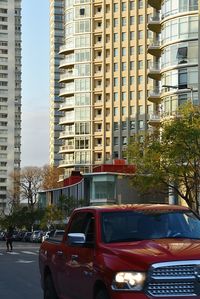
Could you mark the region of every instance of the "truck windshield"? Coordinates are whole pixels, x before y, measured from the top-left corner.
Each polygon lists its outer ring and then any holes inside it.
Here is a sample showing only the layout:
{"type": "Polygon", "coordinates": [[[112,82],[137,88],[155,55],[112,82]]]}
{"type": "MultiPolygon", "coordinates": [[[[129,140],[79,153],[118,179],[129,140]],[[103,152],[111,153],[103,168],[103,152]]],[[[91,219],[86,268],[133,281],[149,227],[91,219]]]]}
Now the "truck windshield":
{"type": "Polygon", "coordinates": [[[179,238],[200,239],[200,221],[198,217],[193,213],[189,211],[166,211],[168,212],[148,211],[137,212],[131,211],[118,211],[116,212],[103,212],[101,217],[102,235],[102,239],[105,243],[124,242],[128,242],[149,239],[174,238],[179,238]]]}

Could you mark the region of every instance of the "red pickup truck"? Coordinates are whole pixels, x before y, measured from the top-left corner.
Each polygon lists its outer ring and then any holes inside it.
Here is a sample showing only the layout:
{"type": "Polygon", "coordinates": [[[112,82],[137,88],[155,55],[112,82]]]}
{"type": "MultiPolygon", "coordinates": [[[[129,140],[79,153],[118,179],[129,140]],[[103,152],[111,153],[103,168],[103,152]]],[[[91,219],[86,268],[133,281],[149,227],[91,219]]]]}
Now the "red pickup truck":
{"type": "Polygon", "coordinates": [[[146,299],[152,298],[167,299],[172,298],[176,299],[180,298],[189,299],[200,298],[200,221],[197,215],[186,207],[171,205],[153,205],[142,204],[138,205],[130,205],[87,207],[74,210],[67,225],[62,241],[48,239],[41,244],[39,255],[39,263],[42,287],[44,291],[44,299],[146,299]]]}

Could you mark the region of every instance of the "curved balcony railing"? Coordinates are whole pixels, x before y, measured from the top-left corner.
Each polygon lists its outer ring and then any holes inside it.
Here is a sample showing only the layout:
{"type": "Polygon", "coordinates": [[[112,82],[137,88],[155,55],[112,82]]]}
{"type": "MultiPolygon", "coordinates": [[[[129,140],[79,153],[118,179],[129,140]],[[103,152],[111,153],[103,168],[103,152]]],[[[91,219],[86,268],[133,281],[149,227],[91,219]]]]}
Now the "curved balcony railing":
{"type": "Polygon", "coordinates": [[[71,137],[75,135],[75,131],[68,131],[70,130],[66,131],[68,130],[61,132],[59,138],[66,138],[71,137]]]}

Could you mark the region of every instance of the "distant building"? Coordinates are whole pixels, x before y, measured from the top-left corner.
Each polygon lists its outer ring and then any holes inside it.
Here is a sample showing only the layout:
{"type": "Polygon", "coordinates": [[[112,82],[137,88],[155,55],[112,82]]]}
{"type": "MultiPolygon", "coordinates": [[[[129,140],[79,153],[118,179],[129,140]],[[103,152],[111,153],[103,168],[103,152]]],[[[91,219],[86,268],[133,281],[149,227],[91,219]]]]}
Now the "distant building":
{"type": "Polygon", "coordinates": [[[11,180],[9,178],[9,174],[20,169],[21,139],[21,0],[5,0],[0,2],[0,214],[3,210],[6,214],[9,210],[9,190],[13,188],[11,180]]]}
{"type": "Polygon", "coordinates": [[[93,166],[112,163],[112,160],[125,158],[125,153],[129,139],[137,133],[142,135],[147,131],[152,129],[148,124],[149,117],[153,110],[155,105],[147,100],[149,93],[152,89],[153,79],[147,77],[148,68],[153,58],[146,50],[153,33],[147,29],[148,18],[153,14],[153,8],[147,5],[147,1],[114,0],[116,1],[82,0],[50,0],[51,12],[50,16],[51,38],[51,117],[50,121],[51,139],[50,151],[51,163],[57,165],[59,159],[59,167],[64,168],[64,177],[68,177],[73,170],[78,170],[85,174],[92,172],[93,166]],[[62,38],[62,45],[59,50],[55,46],[62,38]],[[60,86],[59,101],[57,92],[60,86]],[[59,67],[56,65],[60,59],[59,67]],[[56,96],[52,93],[56,90],[56,96]]]}
{"type": "Polygon", "coordinates": [[[64,187],[58,189],[46,190],[39,192],[38,199],[39,207],[44,208],[50,205],[60,205],[60,198],[63,196],[68,199],[74,199],[74,206],[77,207],[80,205],[92,205],[115,204],[147,203],[166,203],[167,199],[161,194],[154,192],[148,195],[144,196],[140,194],[131,186],[130,179],[133,174],[134,176],[135,167],[131,165],[119,164],[120,160],[112,164],[107,164],[96,166],[91,173],[86,173],[82,175],[78,172],[72,172],[72,175],[64,180],[64,187]]]}
{"type": "Polygon", "coordinates": [[[153,14],[148,21],[148,29],[152,31],[152,40],[148,47],[148,53],[152,55],[153,61],[149,69],[148,74],[149,78],[153,79],[153,88],[148,96],[148,100],[158,107],[150,117],[149,122],[152,126],[159,126],[160,122],[175,115],[178,107],[189,100],[191,100],[195,106],[200,104],[198,90],[199,78],[199,65],[199,15],[198,0],[186,1],[162,0],[147,0],[148,4],[154,9],[153,14]]]}

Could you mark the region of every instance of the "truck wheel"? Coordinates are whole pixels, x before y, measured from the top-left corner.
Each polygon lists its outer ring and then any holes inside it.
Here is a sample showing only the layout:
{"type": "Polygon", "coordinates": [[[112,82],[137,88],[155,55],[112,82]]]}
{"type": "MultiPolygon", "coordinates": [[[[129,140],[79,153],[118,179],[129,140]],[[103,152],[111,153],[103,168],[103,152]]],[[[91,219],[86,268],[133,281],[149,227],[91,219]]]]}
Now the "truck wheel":
{"type": "Polygon", "coordinates": [[[44,299],[59,299],[56,293],[52,279],[51,275],[50,274],[46,276],[44,286],[44,299]]]}
{"type": "Polygon", "coordinates": [[[108,294],[106,290],[104,289],[102,289],[98,291],[95,297],[95,299],[110,299],[108,294]]]}

